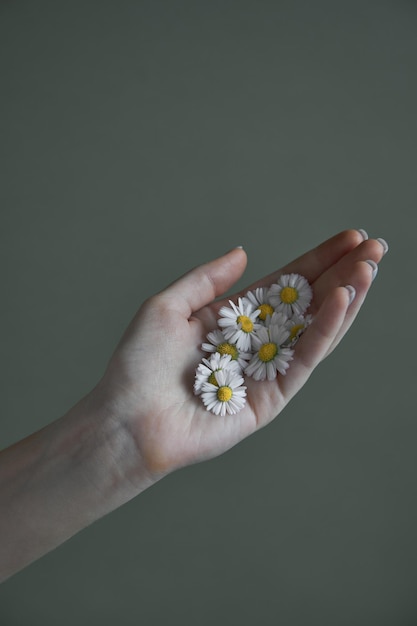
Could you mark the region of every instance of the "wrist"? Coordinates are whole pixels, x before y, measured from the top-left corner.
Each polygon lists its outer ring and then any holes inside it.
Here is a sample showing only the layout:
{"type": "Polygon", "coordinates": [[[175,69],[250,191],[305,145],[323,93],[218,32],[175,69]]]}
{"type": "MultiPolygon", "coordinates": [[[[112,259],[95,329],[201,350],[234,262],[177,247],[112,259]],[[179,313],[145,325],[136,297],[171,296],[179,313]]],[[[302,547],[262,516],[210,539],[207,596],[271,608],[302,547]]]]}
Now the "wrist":
{"type": "Polygon", "coordinates": [[[56,452],[68,457],[70,464],[75,466],[78,464],[87,481],[95,486],[99,516],[111,511],[136,496],[159,479],[149,472],[131,429],[130,420],[115,409],[113,405],[103,401],[99,385],[74,405],[63,418],[64,426],[56,442],[56,452]]]}
{"type": "Polygon", "coordinates": [[[0,509],[4,512],[0,517],[0,582],[59,545],[81,530],[131,499],[157,481],[146,470],[127,427],[121,419],[115,419],[100,401],[100,395],[95,389],[83,398],[63,416],[28,437],[1,451],[0,476],[0,509]]]}

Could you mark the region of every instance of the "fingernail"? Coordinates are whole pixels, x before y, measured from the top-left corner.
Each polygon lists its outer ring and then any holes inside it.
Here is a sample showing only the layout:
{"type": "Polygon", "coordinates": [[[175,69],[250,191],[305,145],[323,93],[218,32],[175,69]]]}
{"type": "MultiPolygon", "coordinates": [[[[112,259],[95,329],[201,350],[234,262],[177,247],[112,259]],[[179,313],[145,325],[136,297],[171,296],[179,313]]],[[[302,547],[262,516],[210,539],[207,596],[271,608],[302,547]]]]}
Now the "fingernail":
{"type": "Polygon", "coordinates": [[[360,234],[362,235],[363,239],[364,240],[368,240],[369,237],[368,236],[367,232],[363,229],[357,229],[360,234]]]}
{"type": "Polygon", "coordinates": [[[389,247],[386,241],[382,238],[377,238],[377,241],[381,244],[384,249],[384,255],[388,252],[389,248],[389,247]]]}
{"type": "Polygon", "coordinates": [[[345,289],[347,289],[349,293],[349,305],[352,303],[356,295],[356,291],[354,287],[351,285],[345,285],[345,289]]]}
{"type": "Polygon", "coordinates": [[[241,245],[237,245],[239,246],[235,246],[235,250],[236,248],[239,249],[243,249],[243,246],[241,245]]]}
{"type": "Polygon", "coordinates": [[[378,266],[376,262],[372,260],[367,260],[366,262],[370,265],[373,271],[372,274],[372,280],[374,280],[377,274],[378,270],[378,266]]]}

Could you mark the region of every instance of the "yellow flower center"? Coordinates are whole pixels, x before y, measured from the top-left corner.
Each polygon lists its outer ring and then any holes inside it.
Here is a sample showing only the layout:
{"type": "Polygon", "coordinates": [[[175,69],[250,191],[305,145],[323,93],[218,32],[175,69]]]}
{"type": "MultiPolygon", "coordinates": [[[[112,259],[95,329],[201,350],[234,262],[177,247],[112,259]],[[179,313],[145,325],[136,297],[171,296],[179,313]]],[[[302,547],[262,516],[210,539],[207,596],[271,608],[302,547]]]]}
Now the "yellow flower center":
{"type": "Polygon", "coordinates": [[[266,320],[267,315],[272,315],[274,311],[273,307],[269,304],[266,303],[262,304],[258,307],[260,310],[259,319],[264,320],[262,321],[266,320]]]}
{"type": "Polygon", "coordinates": [[[278,348],[276,344],[271,342],[270,343],[266,343],[262,345],[258,352],[258,356],[260,360],[264,362],[268,362],[272,360],[277,354],[278,352],[278,348]]]}
{"type": "Polygon", "coordinates": [[[217,392],[217,396],[218,400],[222,402],[226,402],[230,400],[232,398],[233,394],[233,393],[232,389],[228,386],[220,386],[217,392]]]}
{"type": "Polygon", "coordinates": [[[297,324],[299,325],[294,325],[291,329],[290,335],[289,339],[292,340],[297,336],[298,332],[304,328],[304,324],[297,324]]]}
{"type": "MultiPolygon", "coordinates": [[[[208,380],[208,382],[216,386],[219,386],[215,376],[215,372],[212,372],[209,377],[208,380]]],[[[218,371],[217,369],[216,371],[218,371]]]]}
{"type": "Polygon", "coordinates": [[[295,288],[286,286],[288,287],[285,287],[281,290],[280,295],[281,301],[287,304],[291,304],[295,302],[298,298],[298,292],[295,288]]]}
{"type": "Polygon", "coordinates": [[[250,317],[243,315],[239,315],[237,318],[237,323],[241,325],[241,330],[247,333],[249,333],[253,331],[254,324],[250,318],[250,317]]]}
{"type": "Polygon", "coordinates": [[[217,348],[217,352],[222,355],[229,354],[232,358],[233,360],[237,360],[239,355],[238,350],[235,345],[226,342],[224,343],[218,344],[217,348]]]}

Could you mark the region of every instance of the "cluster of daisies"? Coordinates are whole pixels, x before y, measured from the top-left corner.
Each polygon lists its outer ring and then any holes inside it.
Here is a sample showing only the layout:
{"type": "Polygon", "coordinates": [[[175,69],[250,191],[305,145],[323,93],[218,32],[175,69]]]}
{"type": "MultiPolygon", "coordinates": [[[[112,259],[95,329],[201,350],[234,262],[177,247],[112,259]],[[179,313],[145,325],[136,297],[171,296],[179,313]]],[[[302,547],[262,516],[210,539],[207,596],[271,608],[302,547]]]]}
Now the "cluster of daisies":
{"type": "Polygon", "coordinates": [[[218,327],[207,335],[207,341],[200,346],[206,354],[195,370],[194,393],[200,397],[207,410],[217,415],[235,414],[244,407],[246,400],[246,387],[244,383],[244,376],[248,376],[257,381],[274,380],[278,373],[285,375],[293,356],[295,343],[313,319],[307,311],[313,296],[312,289],[306,278],[297,273],[283,274],[277,282],[268,287],[261,287],[248,292],[235,303],[229,300],[230,307],[222,306],[219,311],[218,327]]]}

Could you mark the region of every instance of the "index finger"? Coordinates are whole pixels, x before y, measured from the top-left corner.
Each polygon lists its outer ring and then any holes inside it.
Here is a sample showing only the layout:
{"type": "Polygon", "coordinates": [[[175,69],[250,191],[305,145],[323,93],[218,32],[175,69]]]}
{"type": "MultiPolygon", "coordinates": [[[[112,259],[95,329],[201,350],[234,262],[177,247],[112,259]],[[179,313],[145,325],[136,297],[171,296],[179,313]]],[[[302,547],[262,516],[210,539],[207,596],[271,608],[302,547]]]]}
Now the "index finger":
{"type": "Polygon", "coordinates": [[[320,244],[306,253],[300,256],[279,270],[275,271],[242,290],[238,295],[244,295],[248,290],[252,290],[261,287],[268,287],[277,281],[282,274],[295,273],[300,274],[306,278],[310,284],[314,283],[324,272],[364,241],[364,236],[359,230],[349,229],[340,232],[320,244]]]}

